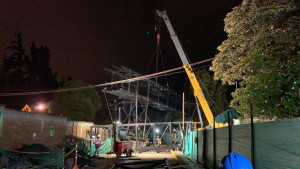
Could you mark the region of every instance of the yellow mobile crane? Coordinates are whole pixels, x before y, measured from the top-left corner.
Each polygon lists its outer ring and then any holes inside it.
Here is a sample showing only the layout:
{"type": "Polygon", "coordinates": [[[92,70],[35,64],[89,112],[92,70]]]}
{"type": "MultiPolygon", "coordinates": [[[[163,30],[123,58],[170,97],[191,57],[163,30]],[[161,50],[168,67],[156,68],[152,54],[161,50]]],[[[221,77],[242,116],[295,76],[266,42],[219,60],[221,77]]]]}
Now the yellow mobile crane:
{"type": "MultiPolygon", "coordinates": [[[[170,36],[173,42],[182,61],[183,65],[184,68],[193,87],[195,96],[199,102],[203,110],[209,124],[210,125],[212,125],[214,121],[214,117],[208,104],[206,99],[200,86],[193,70],[189,62],[181,44],[172,25],[167,15],[167,13],[165,10],[161,11],[157,10],[156,12],[158,16],[162,18],[165,23],[170,34],[170,36]]],[[[219,127],[223,126],[222,124],[218,124],[219,127]]]]}

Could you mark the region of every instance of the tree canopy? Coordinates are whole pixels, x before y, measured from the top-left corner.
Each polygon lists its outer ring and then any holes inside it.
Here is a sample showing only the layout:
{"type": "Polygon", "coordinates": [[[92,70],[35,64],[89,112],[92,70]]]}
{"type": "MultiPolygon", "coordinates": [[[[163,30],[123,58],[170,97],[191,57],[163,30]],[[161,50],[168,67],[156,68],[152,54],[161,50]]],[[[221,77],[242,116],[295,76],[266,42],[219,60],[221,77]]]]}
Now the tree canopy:
{"type": "MultiPolygon", "coordinates": [[[[92,121],[94,120],[96,113],[96,111],[100,109],[101,108],[100,97],[97,91],[93,88],[89,88],[87,89],[81,90],[71,91],[60,93],[56,93],[55,92],[53,101],[51,104],[51,109],[52,113],[58,115],[62,115],[69,118],[73,120],[92,121]]],[[[71,81],[67,81],[62,88],[62,89],[69,88],[82,87],[87,85],[84,82],[80,81],[73,80],[71,81]]]]}
{"type": "MultiPolygon", "coordinates": [[[[36,47],[33,42],[30,50],[30,54],[28,55],[25,50],[23,46],[22,38],[20,34],[16,34],[16,40],[11,41],[11,43],[5,50],[3,59],[2,64],[0,62],[0,87],[1,91],[6,92],[13,92],[11,91],[19,92],[30,91],[39,89],[42,90],[50,89],[54,89],[58,88],[58,83],[56,79],[56,73],[53,73],[51,68],[49,64],[50,60],[50,54],[49,50],[46,46],[36,47]]],[[[22,108],[26,104],[33,105],[38,103],[42,101],[44,102],[50,100],[53,96],[48,94],[49,95],[40,95],[26,96],[10,97],[0,98],[1,103],[5,104],[9,107],[18,109],[22,108]]]]}
{"type": "Polygon", "coordinates": [[[300,14],[298,6],[298,0],[244,0],[242,4],[234,8],[232,12],[228,13],[225,19],[225,31],[228,35],[228,39],[224,41],[218,48],[218,53],[211,67],[214,72],[214,76],[216,80],[220,80],[225,84],[232,84],[239,82],[240,87],[232,93],[233,99],[230,106],[236,108],[238,112],[246,116],[249,115],[250,103],[252,103],[254,112],[257,116],[275,117],[291,117],[297,115],[299,110],[298,93],[300,81],[300,59],[299,54],[300,14]]]}

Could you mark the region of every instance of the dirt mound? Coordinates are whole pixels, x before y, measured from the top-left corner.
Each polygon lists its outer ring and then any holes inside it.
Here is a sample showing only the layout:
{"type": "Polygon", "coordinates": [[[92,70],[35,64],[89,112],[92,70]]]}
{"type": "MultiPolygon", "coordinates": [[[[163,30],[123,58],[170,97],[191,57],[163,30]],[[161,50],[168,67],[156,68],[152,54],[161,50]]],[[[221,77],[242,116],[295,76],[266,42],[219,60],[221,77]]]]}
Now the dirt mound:
{"type": "Polygon", "coordinates": [[[18,151],[25,152],[51,152],[52,150],[44,145],[40,144],[34,144],[30,145],[24,145],[19,148],[18,147],[18,151]]]}

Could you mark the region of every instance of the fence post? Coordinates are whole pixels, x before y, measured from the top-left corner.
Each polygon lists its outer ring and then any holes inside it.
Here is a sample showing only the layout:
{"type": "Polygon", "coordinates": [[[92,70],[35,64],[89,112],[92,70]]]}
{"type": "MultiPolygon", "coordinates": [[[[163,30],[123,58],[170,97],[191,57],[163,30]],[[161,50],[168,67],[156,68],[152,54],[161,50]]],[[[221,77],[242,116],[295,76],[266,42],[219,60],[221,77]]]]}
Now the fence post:
{"type": "Polygon", "coordinates": [[[253,168],[254,169],[255,169],[255,165],[254,154],[255,156],[254,151],[254,133],[253,118],[253,111],[252,104],[250,101],[250,108],[251,124],[251,160],[253,168]]]}
{"type": "Polygon", "coordinates": [[[227,111],[228,121],[228,153],[229,155],[232,151],[232,144],[231,135],[232,137],[231,132],[231,122],[230,118],[229,111],[227,111]]]}
{"type": "Polygon", "coordinates": [[[197,147],[197,152],[196,150],[197,156],[196,155],[197,160],[197,163],[199,163],[198,156],[199,158],[199,150],[198,152],[199,148],[199,144],[198,139],[199,137],[198,130],[196,127],[196,133],[197,131],[196,136],[197,140],[196,138],[197,143],[196,141],[197,147]]]}
{"type": "Polygon", "coordinates": [[[65,169],[64,163],[65,163],[64,159],[65,160],[64,154],[65,156],[65,146],[63,146],[63,150],[62,155],[63,159],[62,157],[62,169],[65,169]]]}
{"type": "Polygon", "coordinates": [[[216,135],[215,122],[215,118],[214,116],[213,127],[213,169],[217,168],[216,167],[216,135]]]}
{"type": "Polygon", "coordinates": [[[206,139],[205,141],[206,138],[205,129],[204,127],[202,131],[202,137],[203,135],[202,140],[202,163],[205,167],[206,164],[205,163],[205,145],[206,147],[205,143],[206,139]]]}

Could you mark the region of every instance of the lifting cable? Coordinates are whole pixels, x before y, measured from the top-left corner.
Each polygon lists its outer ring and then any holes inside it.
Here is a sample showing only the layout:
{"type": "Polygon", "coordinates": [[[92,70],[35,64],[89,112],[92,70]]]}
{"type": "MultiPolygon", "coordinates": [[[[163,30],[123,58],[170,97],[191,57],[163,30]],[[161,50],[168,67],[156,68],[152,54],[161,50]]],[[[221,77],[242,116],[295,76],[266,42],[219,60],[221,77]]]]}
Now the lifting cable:
{"type": "MultiPolygon", "coordinates": [[[[165,67],[163,59],[163,57],[160,45],[160,41],[161,35],[160,37],[161,27],[161,17],[158,17],[157,13],[156,15],[155,21],[155,25],[154,29],[156,33],[156,40],[157,38],[156,43],[157,41],[156,46],[156,48],[154,52],[148,67],[148,70],[152,62],[152,58],[153,60],[155,53],[156,55],[155,72],[158,72],[159,68],[159,59],[160,57],[163,67],[163,69],[166,70],[165,67]]],[[[169,89],[168,79],[167,81],[167,76],[165,74],[166,83],[166,85],[169,89]]],[[[155,79],[156,85],[157,83],[157,76],[155,79]]]]}
{"type": "MultiPolygon", "coordinates": [[[[62,92],[66,92],[79,90],[83,90],[93,88],[103,87],[117,84],[126,83],[148,79],[153,78],[167,74],[172,72],[173,73],[184,68],[185,67],[181,66],[179,67],[178,67],[155,73],[150,74],[122,80],[111,82],[93,85],[84,86],[84,87],[67,88],[50,90],[31,91],[15,92],[4,93],[0,93],[0,97],[3,96],[18,96],[31,95],[46,94],[62,92]]],[[[190,64],[191,65],[196,65],[208,62],[214,60],[214,57],[207,59],[190,64]]]]}

